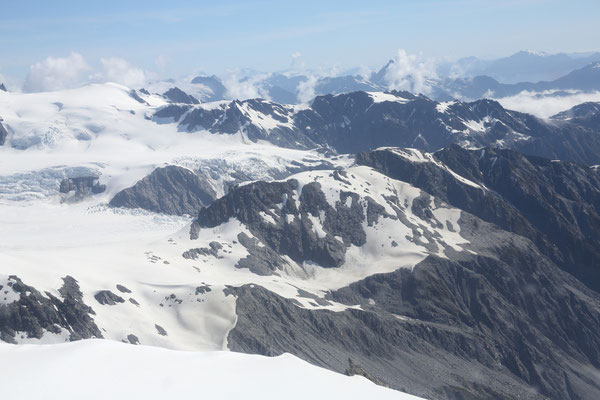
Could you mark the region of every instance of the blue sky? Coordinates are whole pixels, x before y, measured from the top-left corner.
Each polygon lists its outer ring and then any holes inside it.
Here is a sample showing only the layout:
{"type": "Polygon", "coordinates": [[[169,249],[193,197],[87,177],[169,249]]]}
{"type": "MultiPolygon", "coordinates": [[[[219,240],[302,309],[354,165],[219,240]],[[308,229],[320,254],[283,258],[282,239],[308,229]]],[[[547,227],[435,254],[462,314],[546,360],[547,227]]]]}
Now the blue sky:
{"type": "Polygon", "coordinates": [[[102,57],[119,57],[138,67],[166,76],[201,71],[217,74],[227,69],[244,68],[272,71],[290,68],[293,53],[300,53],[298,63],[310,68],[380,66],[400,48],[412,53],[422,52],[426,57],[453,59],[470,55],[489,57],[508,55],[525,48],[553,52],[572,52],[600,50],[600,2],[596,0],[567,1],[547,0],[507,0],[333,1],[163,1],[26,1],[0,0],[2,7],[0,18],[0,73],[13,76],[25,75],[31,65],[48,57],[63,57],[77,51],[92,66],[102,57]]]}

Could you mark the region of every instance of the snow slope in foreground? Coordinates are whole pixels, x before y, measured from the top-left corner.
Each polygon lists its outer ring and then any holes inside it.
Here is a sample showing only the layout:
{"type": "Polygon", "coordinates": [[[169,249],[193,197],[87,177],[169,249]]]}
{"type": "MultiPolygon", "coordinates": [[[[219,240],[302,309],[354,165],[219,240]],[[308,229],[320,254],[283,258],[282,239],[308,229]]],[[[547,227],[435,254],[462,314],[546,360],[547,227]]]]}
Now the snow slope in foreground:
{"type": "Polygon", "coordinates": [[[0,375],[3,381],[2,398],[38,399],[42,398],[61,399],[176,399],[193,397],[227,399],[325,399],[419,399],[413,396],[375,385],[363,377],[349,377],[314,366],[288,354],[277,357],[267,357],[226,352],[182,352],[152,347],[128,345],[116,342],[101,340],[88,340],[56,345],[0,345],[0,375]]]}

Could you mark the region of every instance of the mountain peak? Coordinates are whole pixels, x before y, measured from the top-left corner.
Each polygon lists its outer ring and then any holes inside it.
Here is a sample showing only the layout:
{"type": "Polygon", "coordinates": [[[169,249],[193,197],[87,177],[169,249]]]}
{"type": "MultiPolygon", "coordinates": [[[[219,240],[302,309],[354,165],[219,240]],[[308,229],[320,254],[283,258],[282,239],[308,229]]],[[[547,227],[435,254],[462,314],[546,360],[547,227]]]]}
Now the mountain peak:
{"type": "Polygon", "coordinates": [[[530,56],[541,57],[545,57],[549,56],[549,54],[545,52],[541,51],[538,51],[527,49],[518,52],[513,55],[514,56],[530,56]]]}
{"type": "Polygon", "coordinates": [[[193,96],[189,95],[177,87],[174,87],[163,93],[163,96],[169,100],[176,103],[193,104],[200,104],[199,100],[193,96]]]}

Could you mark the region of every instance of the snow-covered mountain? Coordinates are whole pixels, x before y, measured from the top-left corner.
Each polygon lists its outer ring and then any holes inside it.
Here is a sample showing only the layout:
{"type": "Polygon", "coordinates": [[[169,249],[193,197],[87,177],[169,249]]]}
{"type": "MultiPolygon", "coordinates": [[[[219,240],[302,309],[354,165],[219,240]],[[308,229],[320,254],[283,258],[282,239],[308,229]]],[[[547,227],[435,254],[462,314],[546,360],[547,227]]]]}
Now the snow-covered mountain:
{"type": "Polygon", "coordinates": [[[283,105],[261,99],[193,105],[183,104],[172,104],[159,108],[153,115],[156,122],[177,124],[180,130],[192,133],[207,130],[214,133],[240,134],[244,139],[254,142],[267,141],[282,146],[296,148],[330,147],[339,152],[348,153],[388,146],[413,147],[428,151],[435,151],[454,143],[467,147],[497,146],[515,149],[530,154],[591,164],[600,163],[600,137],[595,127],[579,124],[575,121],[546,121],[527,114],[504,109],[498,102],[492,100],[437,102],[425,97],[395,91],[391,92],[356,92],[316,97],[310,105],[283,105]],[[577,150],[586,147],[585,153],[577,150]]]}
{"type": "Polygon", "coordinates": [[[587,102],[577,105],[570,109],[557,114],[552,117],[552,119],[564,121],[569,121],[574,122],[580,125],[588,127],[592,129],[598,129],[600,126],[600,103],[596,102],[587,102]]]}
{"type": "MultiPolygon", "coordinates": [[[[54,343],[95,338],[182,350],[207,351],[224,350],[272,356],[288,353],[332,371],[364,376],[377,383],[422,397],[436,399],[473,398],[597,398],[600,394],[596,373],[600,350],[600,247],[600,175],[588,165],[599,163],[598,131],[563,116],[547,121],[505,109],[493,101],[441,103],[405,92],[357,92],[317,97],[310,105],[286,105],[260,99],[193,104],[187,93],[156,94],[107,83],[59,92],[25,94],[0,92],[0,109],[6,140],[0,151],[0,340],[11,343],[54,343]]],[[[167,359],[180,357],[159,349],[123,350],[108,344],[82,344],[76,353],[93,361],[100,351],[127,353],[134,365],[143,365],[159,353],[167,359]]],[[[225,355],[223,364],[263,362],[283,371],[286,365],[247,356],[225,355]]],[[[183,365],[206,370],[205,360],[217,355],[181,354],[183,365]]],[[[331,382],[359,382],[355,393],[390,393],[359,380],[336,376],[331,382]]],[[[288,355],[289,368],[307,368],[307,374],[325,376],[288,355]]],[[[0,346],[7,359],[22,351],[0,346]]],[[[574,110],[569,115],[586,118],[594,112],[574,110]]],[[[58,345],[37,352],[63,352],[58,345]]]]}

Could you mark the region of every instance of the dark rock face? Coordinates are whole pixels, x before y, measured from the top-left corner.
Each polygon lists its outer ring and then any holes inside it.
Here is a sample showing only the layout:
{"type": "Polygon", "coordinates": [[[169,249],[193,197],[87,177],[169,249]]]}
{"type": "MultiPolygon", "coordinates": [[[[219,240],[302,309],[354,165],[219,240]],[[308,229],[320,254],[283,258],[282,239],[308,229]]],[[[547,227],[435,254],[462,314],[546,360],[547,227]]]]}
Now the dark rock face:
{"type": "Polygon", "coordinates": [[[318,146],[310,138],[294,126],[294,108],[260,99],[251,99],[242,101],[235,100],[218,108],[205,109],[201,107],[192,108],[180,122],[180,126],[189,132],[201,130],[207,130],[213,133],[241,134],[250,141],[255,142],[259,140],[265,140],[280,146],[292,148],[310,148],[318,146]],[[266,120],[270,120],[266,125],[262,125],[266,120]],[[258,120],[253,116],[259,115],[258,120]]]}
{"type": "Polygon", "coordinates": [[[92,308],[83,303],[83,296],[76,280],[69,276],[62,279],[64,283],[59,292],[63,299],[58,298],[47,292],[43,294],[34,288],[25,284],[17,276],[10,276],[11,286],[2,288],[2,291],[11,290],[19,293],[19,299],[11,303],[5,304],[0,304],[0,340],[11,343],[17,343],[17,335],[25,335],[29,338],[40,338],[47,332],[58,334],[62,331],[68,331],[70,341],[91,338],[102,338],[102,334],[90,316],[95,314],[92,308]]]}
{"type": "Polygon", "coordinates": [[[444,164],[424,163],[415,163],[393,150],[379,150],[358,155],[357,162],[372,167],[394,179],[405,181],[455,206],[496,224],[505,229],[533,240],[540,249],[562,268],[571,273],[592,289],[600,292],[600,246],[596,238],[600,237],[600,177],[592,169],[567,162],[558,162],[520,154],[514,151],[497,149],[467,150],[454,146],[435,153],[434,157],[444,164]],[[457,174],[488,189],[484,190],[464,183],[457,179],[444,166],[457,174]]]}
{"type": "Polygon", "coordinates": [[[168,336],[168,335],[165,329],[159,325],[155,324],[155,327],[158,333],[162,336],[168,336]]]}
{"type": "Polygon", "coordinates": [[[386,386],[385,383],[374,377],[366,371],[365,371],[363,367],[355,363],[350,357],[348,360],[348,367],[344,373],[349,376],[359,375],[364,377],[370,380],[374,383],[381,386],[386,386]]]}
{"type": "Polygon", "coordinates": [[[195,295],[204,294],[212,291],[212,288],[211,290],[210,285],[201,285],[203,286],[198,286],[195,291],[195,295]]]}
{"type": "Polygon", "coordinates": [[[0,83],[0,91],[8,92],[7,91],[7,90],[4,84],[2,83],[0,83]]]}
{"type": "Polygon", "coordinates": [[[205,248],[199,248],[191,249],[187,251],[182,254],[183,258],[196,260],[201,256],[211,256],[217,258],[223,258],[218,253],[222,248],[221,244],[215,241],[209,243],[209,247],[205,248]]]}
{"type": "Polygon", "coordinates": [[[236,307],[237,323],[227,339],[231,350],[270,355],[289,352],[315,364],[341,372],[346,371],[350,357],[374,378],[394,388],[427,398],[438,399],[577,399],[593,399],[600,395],[600,384],[595,378],[600,361],[600,296],[560,269],[537,250],[532,242],[464,214],[466,219],[461,227],[479,255],[459,252],[449,259],[430,256],[412,270],[402,269],[392,273],[375,275],[331,293],[329,299],[349,305],[361,304],[361,308],[337,312],[305,309],[258,286],[245,286],[227,291],[237,296],[236,307]]]}
{"type": "Polygon", "coordinates": [[[199,100],[176,87],[170,89],[163,94],[163,97],[174,103],[191,104],[200,104],[199,100]]]}
{"type": "MultiPolygon", "coordinates": [[[[263,275],[271,274],[285,264],[280,255],[287,255],[296,262],[312,261],[324,267],[337,267],[344,262],[346,249],[352,244],[359,246],[365,243],[366,237],[362,224],[366,217],[363,208],[358,202],[359,196],[351,192],[343,193],[334,208],[328,203],[319,183],[312,182],[303,186],[297,204],[294,197],[299,184],[295,179],[284,182],[255,182],[235,189],[206,208],[201,209],[197,218],[192,225],[190,234],[192,239],[197,238],[199,228],[218,226],[234,217],[250,229],[254,239],[241,232],[237,239],[248,249],[250,256],[239,261],[238,268],[250,268],[253,272],[263,275]],[[312,221],[320,221],[324,233],[317,233],[312,221]],[[258,246],[257,238],[268,247],[258,246]]],[[[339,176],[339,171],[331,174],[332,180],[334,175],[339,176]]]]}
{"type": "Polygon", "coordinates": [[[139,340],[137,336],[133,334],[129,334],[127,337],[127,339],[130,344],[137,345],[139,344],[139,340]]]}
{"type": "MultiPolygon", "coordinates": [[[[340,372],[352,370],[397,389],[431,399],[596,399],[600,394],[600,384],[597,378],[600,365],[600,307],[598,253],[600,177],[594,169],[567,162],[557,162],[502,149],[467,150],[454,146],[429,155],[401,149],[383,149],[357,155],[358,162],[425,191],[412,201],[412,213],[426,220],[431,212],[429,193],[436,196],[436,202],[445,202],[463,210],[457,226],[447,226],[468,241],[460,252],[445,248],[446,259],[431,255],[412,269],[374,275],[328,294],[321,305],[336,302],[356,307],[339,312],[304,309],[293,299],[285,299],[257,285],[227,288],[224,293],[236,296],[237,325],[227,336],[230,350],[269,355],[290,352],[310,362],[340,372]],[[352,360],[354,368],[348,368],[348,358],[352,360]]],[[[268,183],[259,182],[236,189],[201,212],[191,232],[192,238],[200,227],[215,227],[234,217],[247,226],[253,237],[238,235],[239,242],[248,248],[249,256],[239,262],[259,275],[278,270],[280,254],[298,261],[317,260],[299,240],[305,235],[289,236],[299,228],[290,223],[295,212],[299,221],[334,212],[351,227],[374,223],[379,218],[396,218],[399,224],[408,224],[401,212],[393,217],[365,197],[361,213],[321,204],[321,186],[315,182],[294,195],[295,181],[268,183]],[[292,236],[296,247],[281,246],[292,236]]],[[[360,228],[351,234],[332,220],[322,225],[327,234],[343,237],[343,244],[362,243],[360,228]]],[[[335,250],[316,262],[325,267],[335,267],[335,250]]],[[[339,170],[328,177],[343,182],[350,178],[339,170]]],[[[299,296],[311,297],[310,293],[299,292],[299,296]]]]}
{"type": "Polygon", "coordinates": [[[161,119],[165,119],[172,118],[174,122],[178,122],[180,119],[190,108],[189,106],[184,106],[176,104],[171,104],[158,110],[154,115],[155,121],[160,121],[161,119]]]}
{"type": "Polygon", "coordinates": [[[555,120],[568,121],[597,131],[600,130],[600,103],[594,102],[587,102],[576,106],[568,110],[562,112],[550,118],[555,120]]]}
{"type": "Polygon", "coordinates": [[[117,283],[116,287],[120,292],[125,293],[133,293],[128,288],[122,285],[118,284],[117,283]]]}
{"type": "MultiPolygon", "coordinates": [[[[321,120],[312,116],[308,119],[308,135],[327,143],[338,151],[344,153],[352,153],[384,146],[393,146],[428,148],[442,148],[450,143],[450,137],[445,126],[437,122],[431,123],[439,117],[436,107],[437,103],[424,97],[418,97],[408,94],[410,102],[404,103],[390,101],[377,103],[366,92],[355,92],[349,94],[334,96],[330,95],[320,96],[313,101],[311,109],[320,116],[321,120]]],[[[308,111],[302,115],[307,118],[308,111]]],[[[405,96],[399,94],[399,100],[405,96]]]]}
{"type": "MultiPolygon", "coordinates": [[[[384,149],[357,154],[357,164],[369,166],[391,178],[406,182],[456,207],[473,214],[487,221],[495,223],[503,228],[517,233],[526,237],[535,237],[535,231],[525,217],[521,215],[516,209],[493,191],[486,191],[480,187],[472,186],[456,178],[452,169],[446,169],[443,165],[430,162],[414,162],[404,156],[412,153],[400,149],[388,150],[384,149]]],[[[457,170],[458,175],[475,182],[480,181],[470,174],[464,174],[462,170],[453,165],[457,170]]],[[[458,146],[451,148],[457,150],[458,146]]]]}
{"type": "Polygon", "coordinates": [[[216,194],[210,185],[201,179],[190,170],[176,166],[167,166],[158,168],[131,187],[118,192],[108,204],[112,207],[141,208],[150,211],[174,215],[195,215],[200,208],[211,203],[216,196],[216,194]]]}
{"type": "Polygon", "coordinates": [[[115,305],[118,303],[123,303],[126,301],[121,297],[108,290],[102,290],[100,291],[94,295],[94,298],[102,305],[115,305]]]}
{"type": "Polygon", "coordinates": [[[106,190],[106,185],[100,184],[97,176],[85,176],[83,177],[64,178],[60,183],[59,192],[65,194],[69,194],[70,192],[74,192],[69,199],[80,199],[92,195],[102,193],[106,190]]]}
{"type": "MultiPolygon", "coordinates": [[[[406,103],[394,102],[373,103],[366,93],[357,92],[346,95],[317,97],[311,108],[323,117],[325,124],[320,126],[312,122],[310,136],[319,138],[340,152],[358,152],[385,146],[412,147],[428,151],[434,151],[455,144],[466,145],[473,147],[494,146],[511,148],[528,154],[589,164],[597,164],[600,160],[600,135],[574,123],[550,124],[530,115],[504,109],[499,103],[489,100],[481,100],[471,103],[455,102],[442,111],[438,103],[425,97],[411,98],[406,103]]],[[[408,95],[398,94],[402,98],[408,95]]]]}
{"type": "MultiPolygon", "coordinates": [[[[142,104],[144,104],[148,105],[148,103],[139,96],[137,92],[133,89],[132,89],[129,94],[132,98],[142,104]]],[[[139,91],[143,93],[144,94],[145,94],[148,92],[143,89],[139,91]],[[144,92],[141,91],[144,90],[144,92]],[[145,91],[146,93],[144,93],[145,91]]]]}
{"type": "Polygon", "coordinates": [[[274,274],[286,264],[285,260],[275,251],[269,247],[265,246],[261,246],[258,239],[250,237],[244,233],[240,233],[237,237],[240,244],[242,244],[248,251],[249,255],[242,259],[240,259],[236,265],[237,268],[246,268],[255,274],[263,276],[274,274]]]}
{"type": "Polygon", "coordinates": [[[1,122],[2,120],[2,118],[0,118],[0,146],[4,145],[8,136],[8,132],[7,131],[4,127],[1,122]]]}
{"type": "Polygon", "coordinates": [[[240,134],[252,141],[265,140],[283,147],[299,148],[330,147],[341,153],[352,153],[371,150],[384,146],[411,147],[427,151],[435,151],[455,144],[471,147],[482,147],[489,146],[513,149],[528,154],[592,165],[600,164],[600,133],[597,126],[587,121],[556,119],[549,121],[541,120],[531,115],[504,109],[497,101],[487,100],[441,104],[422,95],[416,96],[406,92],[391,91],[387,94],[389,100],[376,102],[372,96],[365,92],[355,92],[338,95],[316,96],[309,109],[299,109],[259,99],[232,102],[216,108],[212,107],[171,105],[156,111],[155,118],[170,118],[179,123],[180,129],[188,131],[207,130],[213,133],[240,134]]]}

